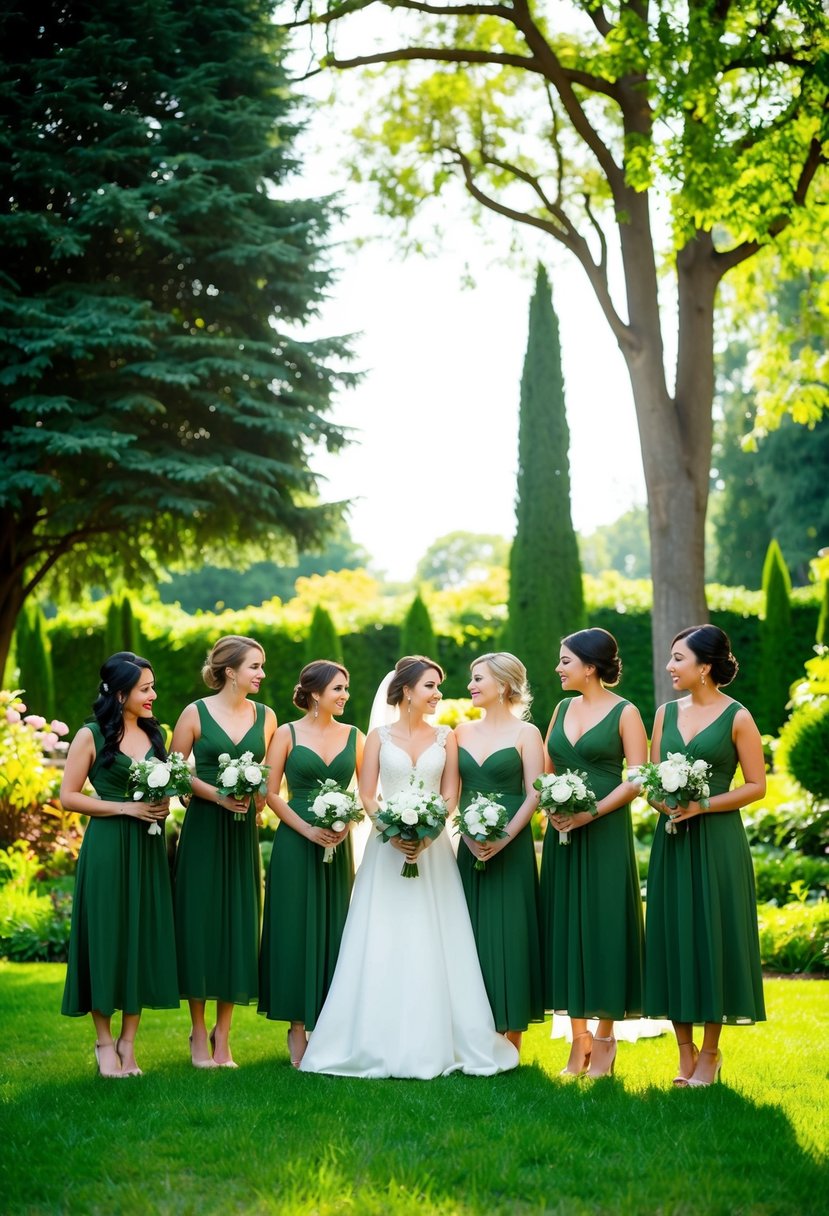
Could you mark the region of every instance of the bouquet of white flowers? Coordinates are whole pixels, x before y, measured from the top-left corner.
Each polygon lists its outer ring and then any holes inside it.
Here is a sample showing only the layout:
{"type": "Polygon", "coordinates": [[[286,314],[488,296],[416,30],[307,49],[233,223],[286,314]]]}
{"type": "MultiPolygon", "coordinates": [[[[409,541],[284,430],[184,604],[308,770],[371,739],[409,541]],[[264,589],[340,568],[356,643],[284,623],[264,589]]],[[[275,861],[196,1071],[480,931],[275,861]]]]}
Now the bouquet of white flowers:
{"type": "MultiPolygon", "coordinates": [[[[133,788],[133,800],[138,801],[144,799],[150,803],[159,802],[166,798],[177,796],[181,797],[189,795],[192,789],[190,768],[180,752],[172,752],[164,761],[154,756],[142,761],[132,760],[129,772],[129,780],[133,788]]],[[[149,826],[148,835],[160,835],[162,831],[160,824],[156,821],[149,826]]]]}
{"type": "MultiPolygon", "coordinates": [[[[349,822],[360,822],[364,813],[354,792],[343,789],[331,778],[318,782],[322,790],[310,807],[316,819],[316,826],[341,832],[349,822]]],[[[323,863],[331,863],[337,846],[324,846],[323,863]]]]}
{"type": "MultiPolygon", "coordinates": [[[[255,762],[252,752],[246,751],[237,759],[233,758],[227,753],[220,754],[218,758],[219,766],[217,776],[218,784],[222,792],[238,799],[250,798],[256,793],[266,793],[269,766],[255,762]]],[[[234,812],[234,820],[241,823],[246,817],[244,813],[234,812]]]]}
{"type": "MultiPolygon", "coordinates": [[[[702,759],[694,760],[682,753],[669,753],[666,760],[656,763],[650,762],[640,766],[637,780],[646,798],[653,802],[662,803],[674,810],[678,807],[687,807],[690,801],[697,801],[703,809],[708,807],[710,791],[708,781],[711,771],[711,765],[702,759]]],[[[674,835],[678,832],[670,814],[665,823],[666,833],[674,835]]]]}
{"type": "MultiPolygon", "coordinates": [[[[480,843],[507,837],[506,825],[509,817],[505,807],[496,800],[500,795],[479,793],[466,807],[457,813],[456,828],[458,834],[468,836],[480,843]]],[[[484,871],[486,867],[485,862],[476,858],[473,869],[484,871]]]]}
{"type": "MultiPolygon", "coordinates": [[[[375,825],[385,843],[398,836],[404,841],[414,841],[436,838],[444,828],[447,812],[446,803],[439,793],[426,792],[422,782],[417,782],[413,774],[410,787],[392,796],[378,812],[375,818],[375,825]]],[[[419,876],[417,863],[406,860],[401,870],[401,877],[412,878],[419,876]]]]}
{"type": "MultiPolygon", "coordinates": [[[[571,817],[583,811],[594,812],[596,807],[596,797],[589,785],[587,774],[579,770],[565,770],[560,773],[546,773],[539,776],[533,784],[534,788],[540,791],[539,806],[544,810],[553,812],[557,815],[571,817]]],[[[559,830],[559,844],[569,845],[569,832],[559,830]]]]}

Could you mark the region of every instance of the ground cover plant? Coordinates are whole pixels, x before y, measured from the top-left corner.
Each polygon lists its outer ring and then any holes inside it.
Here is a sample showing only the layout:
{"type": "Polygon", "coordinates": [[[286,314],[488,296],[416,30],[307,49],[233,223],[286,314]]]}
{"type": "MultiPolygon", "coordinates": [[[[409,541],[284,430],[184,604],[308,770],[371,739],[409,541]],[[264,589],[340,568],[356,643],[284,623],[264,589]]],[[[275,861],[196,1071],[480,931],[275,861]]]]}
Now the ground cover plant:
{"type": "Polygon", "coordinates": [[[58,1016],[64,968],[54,964],[0,965],[0,1032],[5,1058],[0,1086],[0,1192],[5,1213],[313,1213],[322,1216],[425,1213],[451,1216],[607,1213],[694,1216],[705,1213],[809,1214],[824,1210],[826,1187],[825,1018],[828,982],[775,979],[766,982],[768,1023],[724,1032],[724,1084],[690,1093],[671,1088],[676,1053],[669,1037],[619,1047],[617,1076],[592,1083],[557,1079],[568,1052],[563,1041],[549,1039],[549,1023],[530,1029],[520,1070],[494,1079],[452,1077],[430,1082],[371,1082],[298,1074],[288,1066],[284,1029],[243,1008],[236,1013],[234,1041],[239,1071],[196,1072],[187,1061],[187,1013],[146,1013],[141,1039],[142,1078],[106,1082],[94,1076],[90,1023],[58,1016]]]}

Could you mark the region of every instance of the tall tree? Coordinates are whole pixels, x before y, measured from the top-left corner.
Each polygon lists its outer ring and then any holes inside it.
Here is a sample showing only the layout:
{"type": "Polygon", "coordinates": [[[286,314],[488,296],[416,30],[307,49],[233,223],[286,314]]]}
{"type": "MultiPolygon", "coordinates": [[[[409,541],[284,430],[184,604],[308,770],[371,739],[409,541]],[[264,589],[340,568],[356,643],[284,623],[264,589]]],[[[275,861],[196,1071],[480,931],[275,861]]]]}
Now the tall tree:
{"type": "Polygon", "coordinates": [[[757,708],[757,719],[763,732],[776,734],[786,717],[786,708],[789,698],[789,681],[781,656],[787,653],[791,645],[791,580],[778,542],[772,538],[766,554],[763,569],[764,612],[760,627],[759,704],[757,708]]]}
{"type": "Polygon", "coordinates": [[[511,548],[508,617],[504,643],[524,661],[535,697],[533,713],[538,723],[546,725],[555,702],[551,674],[557,662],[560,637],[586,625],[578,545],[571,518],[569,452],[569,430],[566,417],[558,324],[546,271],[539,265],[529,312],[529,332],[521,382],[518,473],[516,501],[516,534],[511,548]]]}
{"type": "Polygon", "coordinates": [[[437,649],[437,642],[428,608],[419,591],[410,604],[403,622],[401,632],[401,650],[404,655],[423,655],[438,660],[437,649]]]}
{"type": "Polygon", "coordinates": [[[343,651],[341,641],[332,617],[328,611],[321,605],[315,605],[306,641],[306,662],[322,659],[326,659],[336,663],[343,663],[343,651]]]}
{"type": "Polygon", "coordinates": [[[16,653],[20,684],[25,693],[25,701],[29,711],[51,720],[55,713],[55,688],[50,646],[47,638],[43,614],[39,605],[32,600],[18,618],[16,634],[16,653]]]}
{"type": "MultiPolygon", "coordinates": [[[[813,184],[826,162],[829,31],[817,0],[735,3],[730,0],[578,0],[552,5],[539,0],[321,0],[303,0],[293,24],[323,28],[321,67],[350,68],[386,64],[361,131],[362,172],[379,187],[382,210],[409,220],[425,197],[439,195],[458,177],[477,205],[561,244],[581,264],[625,359],[636,405],[648,499],[654,597],[653,628],[655,685],[668,691],[662,660],[679,622],[705,619],[704,530],[711,453],[714,376],[713,324],[717,287],[726,274],[779,236],[810,202],[813,184]],[[670,284],[675,294],[678,322],[675,366],[668,370],[660,297],[670,284]],[[338,56],[334,31],[343,24],[362,53],[338,56]],[[393,19],[383,23],[379,50],[375,16],[379,8],[393,10],[393,19]],[[653,215],[657,204],[669,223],[653,215]]],[[[826,405],[827,384],[810,392],[807,408],[813,420],[826,405]]]]}
{"type": "Polygon", "coordinates": [[[330,202],[290,198],[287,183],[295,169],[296,97],[290,94],[282,65],[283,39],[272,22],[269,0],[137,0],[133,3],[32,0],[0,11],[0,238],[4,250],[0,299],[0,667],[22,602],[56,565],[76,584],[86,579],[105,585],[114,567],[134,578],[148,577],[158,565],[261,554],[263,541],[271,554],[321,538],[338,510],[310,505],[316,482],[307,462],[314,444],[340,447],[344,434],[324,417],[334,391],[352,378],[338,369],[349,352],[347,340],[302,341],[301,326],[315,314],[329,281],[323,246],[332,215],[330,202]]]}

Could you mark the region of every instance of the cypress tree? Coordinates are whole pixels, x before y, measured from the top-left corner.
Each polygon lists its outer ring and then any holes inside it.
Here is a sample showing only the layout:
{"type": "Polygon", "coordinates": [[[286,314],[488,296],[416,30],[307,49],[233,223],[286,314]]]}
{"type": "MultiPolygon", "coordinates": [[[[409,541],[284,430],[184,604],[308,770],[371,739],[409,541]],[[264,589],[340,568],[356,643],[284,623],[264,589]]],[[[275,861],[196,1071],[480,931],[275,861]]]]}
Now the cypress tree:
{"type": "Polygon", "coordinates": [[[0,347],[4,367],[0,391],[0,514],[0,666],[24,597],[48,574],[65,580],[68,591],[121,576],[153,582],[158,566],[186,567],[210,556],[236,563],[293,540],[300,550],[322,541],[341,509],[317,504],[309,458],[318,444],[336,451],[344,441],[343,429],[326,419],[334,392],[354,377],[341,369],[350,352],[347,339],[305,339],[302,327],[315,316],[331,281],[324,248],[334,211],[331,201],[292,197],[298,101],[284,69],[285,35],[273,22],[273,0],[136,0],[128,5],[115,0],[35,0],[0,7],[0,347]]]}
{"type": "Polygon", "coordinates": [[[516,503],[516,532],[511,550],[508,616],[504,645],[524,661],[535,697],[532,715],[540,727],[546,726],[557,698],[553,670],[558,660],[560,637],[585,626],[586,622],[578,544],[571,518],[569,452],[569,431],[566,416],[558,323],[546,270],[539,265],[529,313],[529,332],[520,390],[519,451],[516,503]]]}
{"type": "Polygon", "coordinates": [[[317,605],[314,610],[306,642],[306,663],[319,659],[327,659],[337,663],[343,663],[343,652],[339,636],[331,616],[323,606],[317,605]]]}
{"type": "Polygon", "coordinates": [[[103,648],[104,652],[101,658],[101,665],[110,656],[124,649],[123,640],[121,601],[114,594],[110,599],[107,609],[103,648]]]}
{"type": "Polygon", "coordinates": [[[436,638],[428,609],[419,591],[415,596],[404,619],[401,634],[401,650],[403,655],[421,655],[438,660],[436,638]]]}
{"type": "Polygon", "coordinates": [[[140,633],[138,625],[129,596],[125,593],[121,602],[121,626],[123,642],[123,649],[137,654],[141,654],[140,641],[140,633]]]}
{"type": "Polygon", "coordinates": [[[758,682],[760,690],[758,720],[761,731],[775,735],[785,720],[787,703],[789,699],[789,682],[785,660],[791,645],[791,579],[778,542],[772,538],[767,550],[763,568],[762,586],[764,597],[764,613],[760,623],[760,666],[758,682]]]}
{"type": "Polygon", "coordinates": [[[24,699],[30,712],[38,714],[50,720],[55,716],[54,680],[50,648],[47,639],[43,614],[39,606],[33,602],[28,604],[19,617],[16,635],[16,649],[20,683],[25,692],[24,699]]]}

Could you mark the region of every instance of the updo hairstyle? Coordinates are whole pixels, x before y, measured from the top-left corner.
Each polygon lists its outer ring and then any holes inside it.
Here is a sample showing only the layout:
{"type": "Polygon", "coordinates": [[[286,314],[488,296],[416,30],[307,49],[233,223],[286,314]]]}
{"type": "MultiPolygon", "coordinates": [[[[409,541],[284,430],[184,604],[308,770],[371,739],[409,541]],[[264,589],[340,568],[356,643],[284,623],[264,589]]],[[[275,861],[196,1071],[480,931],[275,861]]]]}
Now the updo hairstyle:
{"type": "Polygon", "coordinates": [[[397,706],[402,703],[405,687],[413,687],[427,670],[432,669],[438,673],[440,682],[445,678],[444,670],[437,662],[425,656],[405,656],[398,661],[387,691],[387,704],[397,706]]]}
{"type": "Polygon", "coordinates": [[[598,677],[605,686],[612,687],[618,684],[622,670],[622,663],[619,655],[617,641],[611,633],[599,626],[578,631],[562,639],[562,643],[584,663],[594,666],[598,677]]]}
{"type": "Polygon", "coordinates": [[[301,669],[298,681],[294,688],[292,701],[295,706],[304,711],[310,709],[313,703],[313,693],[321,694],[336,677],[339,673],[348,681],[349,673],[344,667],[330,660],[314,660],[301,669]]]}
{"type": "MultiPolygon", "coordinates": [[[[104,767],[110,767],[118,753],[124,734],[123,704],[146,670],[154,674],[150,662],[132,652],[122,651],[114,654],[101,667],[98,694],[92,708],[94,716],[104,736],[105,743],[99,758],[104,767]]],[[[154,717],[138,718],[138,725],[147,735],[154,754],[160,759],[166,758],[166,750],[162,733],[158,722],[154,717]]]]}
{"type": "Polygon", "coordinates": [[[238,670],[244,660],[246,653],[252,648],[259,649],[264,661],[265,653],[261,645],[252,638],[238,635],[228,635],[219,639],[208,654],[202,669],[202,678],[207,687],[215,691],[223,688],[227,680],[226,669],[238,670]]]}
{"type": "Polygon", "coordinates": [[[504,686],[503,693],[504,700],[519,718],[528,719],[532,697],[527,680],[527,674],[525,666],[517,657],[508,652],[494,652],[483,655],[470,662],[470,672],[479,664],[485,663],[498,683],[504,686]]]}
{"type": "Polygon", "coordinates": [[[710,624],[687,628],[676,635],[672,642],[672,647],[678,640],[684,640],[699,662],[710,664],[710,680],[719,687],[724,687],[731,683],[739,671],[739,664],[731,652],[730,641],[727,634],[717,626],[710,624]]]}

